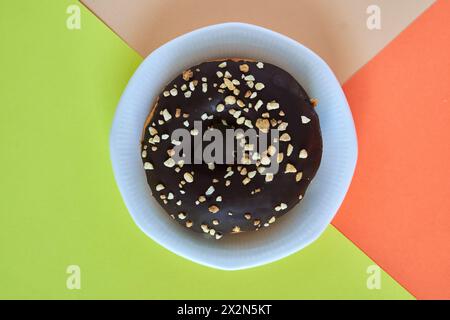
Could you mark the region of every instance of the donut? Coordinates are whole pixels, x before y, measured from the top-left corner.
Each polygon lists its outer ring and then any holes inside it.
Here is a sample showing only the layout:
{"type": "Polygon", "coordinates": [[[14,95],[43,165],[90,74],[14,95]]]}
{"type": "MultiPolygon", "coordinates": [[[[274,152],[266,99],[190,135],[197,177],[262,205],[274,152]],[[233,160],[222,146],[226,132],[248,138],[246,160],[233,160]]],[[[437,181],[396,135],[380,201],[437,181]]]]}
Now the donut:
{"type": "Polygon", "coordinates": [[[141,153],[145,174],[153,196],[172,219],[190,230],[203,234],[206,238],[219,239],[230,234],[259,230],[269,227],[301,201],[320,165],[322,154],[322,140],[319,119],[315,109],[317,101],[310,98],[301,85],[287,72],[273,64],[243,59],[225,59],[201,63],[182,72],[163,89],[153,104],[143,129],[141,153]],[[222,134],[222,144],[219,138],[217,134],[222,134]],[[174,134],[183,134],[182,139],[174,134]],[[212,135],[206,140],[206,134],[212,135]],[[247,131],[255,136],[247,135],[247,131]]]}

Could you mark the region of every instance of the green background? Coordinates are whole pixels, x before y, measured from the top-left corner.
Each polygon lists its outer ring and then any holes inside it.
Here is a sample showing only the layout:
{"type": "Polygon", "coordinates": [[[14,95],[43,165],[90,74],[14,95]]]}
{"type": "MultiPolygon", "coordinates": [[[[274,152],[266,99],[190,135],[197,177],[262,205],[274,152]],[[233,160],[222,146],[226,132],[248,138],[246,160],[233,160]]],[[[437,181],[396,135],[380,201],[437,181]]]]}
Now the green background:
{"type": "Polygon", "coordinates": [[[304,250],[272,264],[248,270],[229,272],[201,266],[179,257],[158,245],[144,235],[133,222],[124,205],[114,180],[109,157],[108,137],[117,102],[128,80],[142,59],[98,19],[81,5],[81,30],[67,30],[67,5],[78,2],[63,0],[0,1],[0,298],[52,298],[75,299],[112,298],[166,298],[183,299],[220,298],[277,299],[308,298],[409,299],[414,298],[383,271],[381,290],[368,290],[366,268],[374,263],[331,225],[319,240],[304,250]],[[66,285],[66,268],[73,264],[81,267],[81,290],[67,290],[66,285]]]}

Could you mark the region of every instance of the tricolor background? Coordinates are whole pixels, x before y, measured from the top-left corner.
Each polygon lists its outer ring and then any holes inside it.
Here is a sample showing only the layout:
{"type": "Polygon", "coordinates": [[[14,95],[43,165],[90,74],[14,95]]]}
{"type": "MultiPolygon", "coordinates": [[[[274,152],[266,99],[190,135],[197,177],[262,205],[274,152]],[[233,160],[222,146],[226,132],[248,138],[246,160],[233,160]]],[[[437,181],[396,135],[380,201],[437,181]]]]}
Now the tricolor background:
{"type": "Polygon", "coordinates": [[[450,299],[450,2],[445,0],[282,0],[278,1],[138,0],[40,0],[0,1],[0,298],[52,298],[75,299],[109,298],[190,299],[295,299],[299,298],[374,299],[450,299]],[[319,53],[331,66],[342,83],[355,119],[359,146],[359,157],[355,175],[348,194],[332,224],[317,242],[288,258],[254,269],[232,272],[210,269],[180,258],[156,244],[139,231],[128,214],[114,181],[109,157],[108,136],[117,102],[129,78],[145,56],[170,39],[199,27],[227,21],[240,21],[260,25],[288,35],[319,53]],[[66,286],[68,265],[81,266],[81,290],[69,290],[66,286]],[[67,8],[74,4],[81,8],[81,30],[71,30],[66,27],[67,8]],[[381,30],[369,30],[366,24],[370,4],[381,8],[381,30]],[[381,289],[369,289],[366,284],[370,265],[381,266],[381,289]]]}

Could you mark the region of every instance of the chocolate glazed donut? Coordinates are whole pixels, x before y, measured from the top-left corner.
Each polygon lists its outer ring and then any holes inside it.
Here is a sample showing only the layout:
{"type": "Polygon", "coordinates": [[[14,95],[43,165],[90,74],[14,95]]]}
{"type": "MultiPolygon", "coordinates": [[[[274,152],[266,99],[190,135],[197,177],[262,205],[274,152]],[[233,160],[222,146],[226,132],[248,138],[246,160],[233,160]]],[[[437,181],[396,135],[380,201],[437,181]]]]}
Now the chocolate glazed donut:
{"type": "Polygon", "coordinates": [[[315,105],[300,84],[287,72],[271,64],[244,60],[228,59],[202,63],[187,70],[170,82],[159,96],[145,124],[142,143],[142,157],[148,183],[155,198],[171,217],[184,226],[194,231],[203,233],[211,238],[220,239],[226,234],[257,230],[269,226],[301,201],[321,162],[322,150],[322,140],[318,116],[314,109],[315,105]],[[180,142],[171,138],[173,132],[181,128],[187,129],[192,137],[213,128],[223,131],[228,128],[247,130],[251,128],[263,133],[276,129],[279,134],[272,142],[277,142],[276,146],[269,144],[266,150],[254,152],[254,146],[242,137],[237,137],[248,153],[246,160],[255,160],[238,163],[212,163],[174,160],[175,148],[180,142]],[[268,167],[274,160],[280,169],[276,172],[269,172],[268,167]],[[193,125],[201,123],[201,131],[193,125]]]}

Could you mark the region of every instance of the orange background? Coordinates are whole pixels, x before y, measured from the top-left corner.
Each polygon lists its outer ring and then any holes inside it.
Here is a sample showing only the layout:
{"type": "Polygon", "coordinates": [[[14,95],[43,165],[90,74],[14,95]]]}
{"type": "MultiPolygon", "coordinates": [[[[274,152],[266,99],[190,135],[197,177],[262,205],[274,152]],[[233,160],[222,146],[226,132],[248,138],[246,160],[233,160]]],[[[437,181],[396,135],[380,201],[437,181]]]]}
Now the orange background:
{"type": "Polygon", "coordinates": [[[359,140],[359,157],[356,172],[349,192],[333,224],[417,298],[450,298],[450,71],[450,1],[439,1],[425,13],[344,85],[344,89],[353,112],[359,140]]]}

